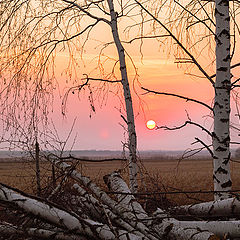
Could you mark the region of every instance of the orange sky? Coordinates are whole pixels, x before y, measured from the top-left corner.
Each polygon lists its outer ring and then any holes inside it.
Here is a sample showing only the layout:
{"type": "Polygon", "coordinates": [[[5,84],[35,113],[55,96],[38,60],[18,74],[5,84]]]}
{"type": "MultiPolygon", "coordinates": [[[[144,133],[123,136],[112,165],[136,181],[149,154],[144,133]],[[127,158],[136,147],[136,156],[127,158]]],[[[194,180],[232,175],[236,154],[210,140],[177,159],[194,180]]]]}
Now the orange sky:
{"type": "MultiPolygon", "coordinates": [[[[199,132],[195,127],[187,127],[186,129],[178,131],[148,130],[145,125],[147,120],[151,119],[155,120],[158,126],[165,125],[173,126],[181,124],[187,119],[186,110],[193,120],[197,120],[203,123],[202,114],[208,115],[209,111],[194,103],[187,103],[183,100],[165,96],[157,96],[152,94],[142,95],[142,91],[136,81],[135,84],[137,94],[132,90],[136,120],[136,127],[138,139],[138,150],[178,150],[188,148],[190,144],[199,132]]],[[[102,107],[96,93],[94,94],[95,100],[96,113],[90,118],[90,110],[87,93],[82,92],[79,99],[77,94],[70,94],[67,104],[67,111],[66,118],[63,118],[60,113],[60,103],[56,102],[53,119],[58,119],[57,123],[57,127],[62,135],[66,135],[74,118],[77,117],[77,119],[74,132],[78,133],[75,149],[122,149],[121,141],[126,141],[127,136],[124,130],[120,124],[124,124],[120,114],[119,109],[124,112],[120,100],[109,91],[121,90],[121,85],[110,85],[108,96],[102,107]]],[[[148,56],[141,61],[140,56],[134,56],[134,63],[138,69],[139,81],[144,87],[158,91],[166,91],[197,98],[211,104],[213,93],[209,83],[205,80],[197,80],[185,75],[183,70],[177,67],[173,60],[162,59],[154,56],[148,56]]],[[[64,77],[60,73],[66,64],[67,57],[61,55],[56,63],[58,76],[57,77],[60,82],[61,87],[66,85],[64,77]]],[[[86,67],[82,67],[77,78],[81,79],[83,73],[88,72],[91,65],[96,64],[96,60],[91,60],[95,55],[89,55],[85,60],[86,67]]],[[[135,74],[131,65],[129,68],[129,75],[131,82],[135,74]]],[[[67,88],[64,88],[60,90],[63,94],[67,88]]],[[[95,77],[96,71],[92,71],[92,76],[95,77]]],[[[206,123],[211,123],[210,118],[206,123]]],[[[200,130],[200,136],[202,135],[200,130]]]]}
{"type": "MultiPolygon", "coordinates": [[[[204,125],[211,130],[212,124],[212,120],[209,116],[209,110],[195,103],[187,102],[173,97],[152,95],[154,94],[141,95],[144,93],[138,83],[142,86],[153,90],[179,94],[200,100],[210,105],[212,104],[214,93],[211,84],[205,79],[193,77],[185,74],[188,66],[181,67],[176,65],[171,54],[168,57],[168,50],[159,47],[159,43],[154,40],[146,40],[143,45],[143,53],[144,57],[142,60],[139,50],[139,42],[129,45],[125,45],[127,53],[131,56],[139,75],[138,81],[133,82],[135,75],[134,68],[129,58],[127,58],[127,66],[130,81],[136,92],[132,90],[139,150],[183,150],[189,148],[195,137],[199,137],[207,143],[211,140],[204,135],[202,131],[193,126],[189,126],[179,131],[149,130],[146,127],[146,122],[150,119],[155,120],[158,126],[167,125],[171,127],[183,124],[187,119],[187,112],[192,120],[204,125]]],[[[118,96],[122,94],[121,84],[110,84],[109,88],[103,92],[94,93],[96,113],[89,117],[90,110],[87,91],[80,94],[80,100],[77,94],[71,95],[68,100],[67,105],[67,113],[65,118],[61,117],[60,100],[56,100],[53,118],[57,122],[57,126],[62,136],[66,135],[71,126],[74,118],[77,117],[74,133],[78,134],[74,149],[109,149],[114,150],[122,148],[122,142],[126,142],[127,136],[121,124],[125,124],[120,116],[124,111],[122,104],[123,98],[114,95],[118,90],[118,96]],[[102,103],[102,96],[106,96],[102,103]],[[107,90],[108,94],[104,95],[107,90]]],[[[114,45],[110,45],[103,53],[101,60],[104,65],[104,71],[100,72],[96,68],[99,59],[98,55],[101,49],[100,43],[113,41],[109,27],[102,24],[92,35],[85,47],[85,51],[83,55],[83,61],[76,53],[76,59],[79,65],[79,69],[77,69],[77,74],[72,76],[72,79],[79,83],[84,73],[88,73],[90,77],[106,77],[111,70],[114,63],[117,58],[117,52],[114,45]]],[[[63,94],[72,83],[66,84],[67,75],[61,74],[64,68],[66,68],[68,60],[67,56],[62,53],[58,56],[56,63],[56,76],[60,84],[60,92],[63,94]]],[[[209,65],[209,57],[206,48],[199,59],[202,65],[207,67],[207,71],[210,75],[214,73],[214,65],[209,65]]],[[[189,72],[200,75],[196,68],[192,68],[189,72]]],[[[120,76],[117,64],[115,71],[118,78],[120,76]]],[[[236,75],[239,76],[240,70],[234,70],[236,75]]],[[[93,86],[99,86],[100,82],[93,86]]]]}

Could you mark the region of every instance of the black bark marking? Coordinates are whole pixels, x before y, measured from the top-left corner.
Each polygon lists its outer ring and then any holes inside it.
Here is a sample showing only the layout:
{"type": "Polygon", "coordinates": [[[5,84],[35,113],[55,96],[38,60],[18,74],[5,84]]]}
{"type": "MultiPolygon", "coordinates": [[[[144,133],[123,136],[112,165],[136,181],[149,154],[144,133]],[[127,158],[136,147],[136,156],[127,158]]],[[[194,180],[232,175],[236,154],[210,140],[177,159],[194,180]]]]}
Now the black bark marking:
{"type": "Polygon", "coordinates": [[[233,186],[232,185],[232,181],[230,180],[226,182],[220,185],[222,186],[220,187],[225,188],[233,186]]]}
{"type": "Polygon", "coordinates": [[[229,119],[227,118],[228,119],[222,118],[219,120],[223,123],[225,123],[229,122],[229,119]]]}
{"type": "Polygon", "coordinates": [[[231,213],[235,213],[234,212],[236,208],[236,205],[234,204],[232,204],[231,207],[231,213]]]}
{"type": "Polygon", "coordinates": [[[218,152],[223,152],[227,150],[227,148],[219,146],[216,150],[218,152]]]}
{"type": "Polygon", "coordinates": [[[229,54],[226,56],[227,57],[223,59],[224,62],[228,62],[231,58],[229,54]]]}
{"type": "Polygon", "coordinates": [[[215,132],[212,132],[212,138],[215,139],[219,141],[219,139],[215,132]]]}
{"type": "Polygon", "coordinates": [[[228,174],[228,171],[224,169],[221,167],[220,167],[215,171],[215,175],[217,173],[221,174],[220,173],[224,174],[228,174]]]}
{"type": "Polygon", "coordinates": [[[209,210],[208,213],[210,216],[211,214],[211,213],[214,209],[214,205],[212,205],[209,210]]]}
{"type": "Polygon", "coordinates": [[[229,0],[224,0],[220,1],[221,2],[217,5],[219,5],[229,6],[229,0]]]}
{"type": "Polygon", "coordinates": [[[229,79],[225,79],[222,83],[224,86],[228,85],[232,84],[231,83],[229,79]]]}
{"type": "Polygon", "coordinates": [[[86,187],[89,187],[92,183],[92,181],[88,181],[88,184],[87,182],[86,187]]]}
{"type": "Polygon", "coordinates": [[[226,18],[225,17],[225,21],[230,21],[230,16],[226,18]]]}
{"type": "Polygon", "coordinates": [[[220,182],[215,175],[213,175],[213,179],[218,183],[220,183],[220,182]]]}
{"type": "Polygon", "coordinates": [[[120,70],[122,70],[126,69],[126,66],[122,66],[121,65],[120,70]]]}
{"type": "Polygon", "coordinates": [[[228,146],[230,139],[230,138],[229,134],[226,138],[221,141],[221,143],[222,143],[228,146]]]}
{"type": "Polygon", "coordinates": [[[219,37],[223,37],[221,36],[224,35],[229,39],[230,38],[230,34],[229,30],[225,29],[223,29],[219,35],[219,37]]]}
{"type": "Polygon", "coordinates": [[[226,159],[222,162],[225,166],[226,165],[229,163],[230,157],[230,153],[228,158],[224,158],[226,159]]]}
{"type": "Polygon", "coordinates": [[[222,105],[217,102],[215,102],[214,107],[214,108],[218,106],[220,109],[223,109],[223,105],[222,105]]]}
{"type": "Polygon", "coordinates": [[[221,67],[216,70],[218,71],[225,72],[229,69],[226,67],[221,67]]]}
{"type": "Polygon", "coordinates": [[[173,224],[172,223],[168,225],[164,230],[164,232],[163,237],[167,237],[168,235],[171,231],[173,227],[173,224]]]}
{"type": "Polygon", "coordinates": [[[215,9],[215,15],[219,14],[220,16],[224,16],[224,14],[220,13],[216,7],[215,9]]]}
{"type": "Polygon", "coordinates": [[[108,189],[111,189],[111,185],[109,180],[108,182],[108,178],[110,177],[110,174],[103,176],[104,183],[107,185],[108,189]]]}

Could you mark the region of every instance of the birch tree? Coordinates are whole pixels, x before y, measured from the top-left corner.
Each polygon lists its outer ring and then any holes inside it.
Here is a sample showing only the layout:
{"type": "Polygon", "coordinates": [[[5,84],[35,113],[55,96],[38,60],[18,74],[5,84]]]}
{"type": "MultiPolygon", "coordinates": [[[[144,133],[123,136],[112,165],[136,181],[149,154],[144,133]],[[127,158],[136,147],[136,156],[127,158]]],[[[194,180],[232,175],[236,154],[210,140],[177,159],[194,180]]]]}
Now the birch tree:
{"type": "MultiPolygon", "coordinates": [[[[51,101],[53,94],[53,90],[56,86],[55,71],[55,63],[56,55],[62,51],[70,57],[69,66],[65,70],[66,74],[69,79],[76,78],[76,80],[66,93],[63,99],[63,106],[65,106],[68,95],[73,92],[84,90],[89,90],[89,95],[93,94],[91,86],[93,82],[100,82],[99,89],[103,89],[106,84],[121,83],[125,99],[126,119],[123,117],[128,129],[129,170],[131,189],[134,193],[137,189],[137,153],[136,155],[137,142],[131,93],[124,51],[125,51],[120,39],[117,25],[120,18],[125,16],[130,6],[118,2],[119,15],[114,8],[113,1],[95,1],[80,2],[68,0],[48,1],[1,1],[1,32],[3,37],[1,40],[1,67],[0,71],[4,80],[1,91],[2,107],[5,112],[14,116],[27,111],[32,102],[35,102],[36,107],[43,106],[44,115],[49,111],[46,107],[51,101]],[[112,73],[94,77],[86,75],[84,79],[79,77],[77,71],[79,63],[77,59],[78,55],[82,56],[85,49],[86,42],[90,39],[92,32],[97,28],[102,27],[104,23],[112,33],[112,37],[118,52],[118,59],[113,64],[113,69],[112,73]],[[118,80],[114,70],[119,61],[120,65],[121,79],[118,80]],[[36,101],[36,96],[39,96],[42,101],[50,97],[47,102],[36,101]],[[21,111],[16,110],[22,107],[21,111]]],[[[95,111],[93,104],[92,97],[90,99],[91,110],[95,111]]],[[[100,61],[99,66],[100,72],[103,65],[100,61]]],[[[100,52],[105,51],[102,48],[100,52]]]]}
{"type": "Polygon", "coordinates": [[[120,68],[123,88],[124,90],[124,95],[126,107],[127,117],[128,132],[130,159],[129,165],[130,177],[130,182],[131,190],[134,194],[136,192],[138,187],[137,178],[137,171],[138,173],[137,166],[137,156],[136,152],[137,146],[137,139],[135,127],[132,99],[130,89],[128,78],[127,69],[125,58],[124,48],[120,41],[117,24],[117,13],[114,9],[113,0],[108,0],[108,4],[111,17],[111,27],[114,40],[116,46],[118,51],[119,58],[120,64],[120,68]]]}
{"type": "MultiPolygon", "coordinates": [[[[230,116],[230,94],[236,83],[239,79],[231,82],[232,75],[230,69],[239,66],[238,63],[231,66],[231,61],[236,50],[236,44],[239,34],[235,30],[237,27],[236,12],[239,4],[232,2],[231,17],[229,13],[229,1],[220,1],[216,0],[214,5],[209,1],[204,2],[200,1],[197,2],[193,1],[172,1],[169,5],[165,2],[169,10],[170,17],[166,20],[160,17],[160,13],[168,10],[163,10],[155,5],[157,9],[153,11],[153,6],[149,6],[136,0],[134,1],[142,8],[146,15],[145,22],[152,21],[154,27],[153,34],[159,35],[158,30],[166,34],[170,41],[170,43],[174,43],[177,47],[173,49],[178,64],[191,64],[195,66],[194,73],[189,75],[196,75],[207,79],[210,83],[214,90],[214,106],[212,107],[205,103],[179,94],[162,92],[143,88],[147,93],[151,93],[172,96],[194,102],[208,108],[213,116],[214,122],[213,133],[201,125],[190,120],[186,121],[183,125],[174,128],[162,127],[169,130],[176,130],[190,124],[200,128],[212,138],[212,149],[203,141],[196,137],[196,142],[202,144],[210,153],[213,159],[214,166],[213,169],[213,176],[215,195],[215,199],[224,199],[230,197],[229,190],[231,190],[232,183],[230,173],[230,116]],[[215,39],[215,53],[212,60],[216,62],[216,72],[213,74],[208,73],[207,67],[203,67],[207,64],[197,58],[204,54],[211,55],[212,45],[215,39]],[[231,39],[230,28],[230,19],[232,19],[233,25],[233,46],[231,51],[230,43],[231,39]],[[183,31],[180,35],[178,30],[173,30],[178,26],[183,31]],[[198,39],[197,31],[200,31],[198,39]],[[215,11],[215,20],[213,16],[215,11]]],[[[142,36],[143,40],[146,37],[142,36]]]]}
{"type": "MultiPolygon", "coordinates": [[[[215,37],[216,43],[216,78],[214,87],[215,91],[214,106],[213,110],[214,118],[213,147],[214,168],[213,172],[214,184],[214,190],[219,191],[231,190],[232,183],[230,173],[230,137],[229,128],[230,102],[231,79],[230,66],[231,61],[230,48],[230,26],[229,5],[229,1],[223,1],[215,0],[216,33],[215,37]]],[[[215,199],[229,198],[229,194],[221,194],[215,195],[215,199]]]]}

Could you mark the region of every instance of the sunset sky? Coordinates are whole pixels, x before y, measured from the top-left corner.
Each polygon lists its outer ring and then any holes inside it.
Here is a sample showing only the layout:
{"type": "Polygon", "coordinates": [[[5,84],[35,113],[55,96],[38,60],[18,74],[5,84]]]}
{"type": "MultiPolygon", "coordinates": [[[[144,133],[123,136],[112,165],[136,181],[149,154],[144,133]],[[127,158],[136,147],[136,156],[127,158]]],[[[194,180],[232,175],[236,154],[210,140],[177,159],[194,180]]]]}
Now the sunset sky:
{"type": "MultiPolygon", "coordinates": [[[[181,65],[174,63],[179,55],[187,57],[177,49],[174,41],[166,41],[162,38],[158,39],[144,39],[142,46],[139,40],[133,41],[130,45],[125,42],[140,35],[140,27],[134,24],[141,19],[140,15],[135,16],[135,8],[127,13],[132,17],[124,17],[119,23],[119,33],[124,45],[126,52],[127,69],[132,93],[138,144],[138,150],[184,150],[191,147],[191,143],[195,141],[195,137],[199,137],[208,144],[212,141],[199,129],[194,126],[188,126],[178,131],[150,130],[146,127],[147,120],[154,120],[158,126],[165,126],[172,127],[181,125],[189,118],[193,121],[203,125],[211,131],[213,122],[208,109],[195,103],[168,96],[156,95],[144,92],[141,87],[161,92],[174,93],[202,101],[212,106],[214,91],[209,81],[201,75],[194,65],[183,64],[181,65]],[[188,75],[186,73],[200,75],[200,78],[188,75]],[[131,29],[126,27],[132,25],[131,29]]],[[[86,34],[70,44],[71,48],[68,53],[68,47],[63,44],[56,49],[54,61],[54,75],[58,84],[54,93],[53,112],[49,117],[52,119],[59,134],[63,139],[67,136],[75,118],[76,120],[69,146],[71,145],[75,135],[74,149],[121,150],[123,143],[127,141],[126,126],[121,116],[126,114],[121,83],[106,84],[99,82],[91,83],[91,88],[95,112],[92,112],[89,100],[89,89],[86,87],[80,91],[70,91],[66,104],[66,113],[63,117],[61,108],[63,98],[70,87],[80,85],[86,73],[89,77],[107,79],[115,66],[114,71],[117,79],[109,78],[112,80],[121,79],[116,48],[113,41],[111,28],[106,23],[100,22],[91,32],[86,41],[86,34]],[[75,65],[69,64],[74,59],[75,65]]],[[[211,35],[211,45],[205,37],[208,32],[197,24],[193,24],[193,31],[186,28],[184,20],[178,27],[171,29],[187,48],[196,40],[197,44],[190,50],[210,76],[215,73],[214,53],[215,49],[214,39],[211,35]],[[190,38],[186,38],[184,34],[189,34],[190,38]],[[186,33],[181,31],[187,29],[186,33]]],[[[85,16],[74,23],[69,30],[69,35],[78,32],[91,24],[93,20],[88,21],[89,17],[85,16]]],[[[144,26],[144,34],[166,34],[161,27],[155,28],[153,33],[151,23],[144,26]]],[[[239,39],[237,39],[236,51],[232,63],[237,63],[239,54],[239,39]]],[[[71,13],[63,17],[62,27],[66,27],[64,20],[72,19],[71,13]]],[[[50,30],[57,21],[53,21],[48,27],[49,19],[44,23],[50,30]]],[[[168,10],[162,10],[161,18],[167,18],[168,10]]],[[[240,73],[239,69],[234,69],[233,72],[236,80],[240,73]]],[[[238,122],[233,109],[232,114],[232,122],[238,122]]],[[[40,33],[45,37],[45,28],[39,28],[40,33]]],[[[233,131],[233,141],[238,136],[233,131]]],[[[33,61],[39,61],[36,53],[33,61]]],[[[60,30],[59,37],[65,38],[60,30]]],[[[93,14],[98,11],[94,7],[93,14]]],[[[34,37],[38,39],[38,31],[34,37]]],[[[116,10],[121,11],[118,5],[116,10]]],[[[155,10],[154,3],[151,7],[155,10]]],[[[39,50],[39,55],[44,54],[39,50]]],[[[127,0],[125,6],[129,6],[127,0]]],[[[129,9],[133,8],[130,3],[129,9]]]]}
{"type": "MultiPolygon", "coordinates": [[[[209,118],[201,118],[205,115],[209,115],[209,110],[195,103],[187,103],[183,100],[172,97],[149,94],[143,95],[144,91],[140,89],[139,84],[135,81],[136,92],[132,91],[136,121],[136,127],[138,139],[138,150],[183,150],[189,147],[195,136],[199,136],[206,140],[206,137],[195,126],[189,126],[182,130],[175,131],[155,130],[148,130],[145,123],[150,119],[154,120],[158,126],[166,125],[171,127],[183,124],[187,119],[186,110],[191,119],[209,126],[213,121],[209,118]]],[[[67,104],[67,110],[66,117],[62,117],[60,106],[56,104],[53,117],[62,136],[66,135],[71,126],[74,118],[77,117],[76,123],[73,132],[78,134],[74,149],[96,149],[101,150],[105,149],[118,150],[122,148],[122,142],[126,142],[127,136],[121,124],[125,124],[120,115],[125,113],[121,102],[122,100],[109,91],[106,100],[101,103],[102,98],[98,99],[97,94],[92,95],[96,98],[94,105],[96,109],[96,113],[92,114],[90,119],[90,106],[88,100],[88,96],[87,91],[79,94],[70,94],[67,104]]],[[[211,105],[213,94],[212,86],[204,79],[197,79],[184,75],[184,68],[178,68],[173,59],[162,58],[160,51],[153,55],[146,55],[142,61],[140,55],[132,56],[135,64],[138,69],[139,79],[141,86],[158,91],[170,92],[202,100],[211,105]]],[[[116,91],[116,85],[121,92],[121,84],[115,85],[110,84],[109,90],[116,91]]],[[[60,56],[58,68],[66,61],[66,57],[60,56]]],[[[133,68],[129,67],[129,72],[130,80],[134,78],[133,68]]],[[[94,58],[93,54],[89,59],[85,59],[86,62],[94,58]]],[[[87,68],[83,68],[81,73],[87,72],[87,68]]],[[[64,85],[64,78],[61,78],[62,86],[64,85]]],[[[62,89],[63,94],[67,89],[62,89]]]]}
{"type": "MultiPolygon", "coordinates": [[[[127,66],[133,96],[138,146],[138,150],[184,150],[195,145],[191,146],[191,143],[195,141],[195,137],[199,137],[208,144],[212,140],[199,129],[194,126],[188,126],[183,129],[175,131],[155,130],[149,130],[146,126],[146,122],[151,119],[155,121],[158,126],[167,126],[172,127],[182,125],[187,119],[187,113],[191,120],[201,124],[211,130],[213,122],[208,109],[195,103],[189,102],[172,97],[147,94],[140,88],[142,86],[151,90],[173,93],[182,95],[202,101],[212,106],[212,103],[214,94],[213,89],[209,81],[203,78],[198,78],[184,74],[187,72],[200,75],[194,66],[190,70],[188,65],[180,66],[176,64],[174,56],[162,48],[156,40],[145,40],[142,49],[143,55],[142,59],[139,49],[139,42],[124,45],[127,52],[131,57],[137,70],[139,76],[137,80],[133,81],[136,73],[130,60],[127,56],[127,66]]],[[[93,92],[94,106],[97,112],[90,115],[90,107],[88,99],[88,91],[83,91],[78,94],[70,94],[67,103],[67,112],[65,118],[61,114],[61,106],[60,101],[56,101],[53,117],[62,136],[66,136],[75,117],[77,117],[73,135],[77,132],[77,138],[73,149],[80,149],[117,150],[122,149],[122,142],[127,142],[127,135],[122,125],[126,127],[121,116],[124,112],[124,102],[122,96],[122,88],[120,84],[108,84],[104,91],[93,92]]],[[[83,76],[86,72],[91,77],[99,77],[100,73],[96,68],[98,64],[98,58],[101,47],[96,48],[96,39],[92,40],[90,39],[85,47],[85,52],[82,59],[77,57],[79,67],[76,78],[77,83],[83,76]]],[[[60,53],[56,62],[56,71],[62,97],[71,84],[67,84],[62,70],[67,67],[68,57],[60,53]]],[[[117,58],[117,53],[114,45],[109,46],[101,57],[104,69],[104,74],[110,73],[117,58]],[[108,61],[104,61],[108,55],[108,61]]],[[[112,37],[108,29],[100,28],[93,36],[97,37],[97,42],[112,42],[112,37]],[[107,31],[103,35],[99,32],[107,31]]],[[[210,64],[210,60],[206,49],[199,58],[200,63],[206,66],[209,74],[214,74],[214,64],[210,64]]],[[[239,70],[235,69],[233,73],[239,77],[239,70]]],[[[116,75],[120,75],[118,71],[119,66],[117,64],[116,69],[116,75]]],[[[98,82],[92,86],[103,86],[98,82]]],[[[239,121],[234,115],[232,121],[239,121]]],[[[235,133],[233,133],[233,139],[237,138],[235,133]]]]}

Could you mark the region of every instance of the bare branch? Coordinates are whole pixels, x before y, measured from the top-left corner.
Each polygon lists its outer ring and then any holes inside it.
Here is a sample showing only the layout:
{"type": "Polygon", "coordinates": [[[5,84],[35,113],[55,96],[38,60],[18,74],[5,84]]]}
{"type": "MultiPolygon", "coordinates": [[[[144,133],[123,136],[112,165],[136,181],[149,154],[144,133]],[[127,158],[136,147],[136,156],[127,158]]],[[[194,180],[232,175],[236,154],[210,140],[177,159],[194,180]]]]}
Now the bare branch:
{"type": "Polygon", "coordinates": [[[63,2],[68,3],[76,7],[83,12],[88,16],[92,18],[97,20],[98,21],[103,21],[110,25],[110,23],[107,19],[98,17],[93,15],[88,11],[86,10],[81,6],[74,1],[66,0],[62,0],[63,2]]]}
{"type": "Polygon", "coordinates": [[[202,126],[200,124],[193,122],[190,120],[191,121],[187,121],[183,124],[182,125],[171,128],[166,126],[157,126],[156,129],[172,130],[177,130],[181,129],[189,124],[190,124],[194,125],[198,127],[203,131],[204,131],[209,135],[212,137],[212,133],[202,126]]]}
{"type": "Polygon", "coordinates": [[[209,110],[213,111],[213,108],[212,108],[208,105],[206,103],[199,101],[195,99],[190,98],[176,94],[162,92],[158,92],[153,90],[146,89],[148,88],[141,87],[142,89],[146,91],[147,92],[143,94],[153,93],[157,95],[162,95],[171,96],[179,98],[184,99],[187,101],[191,101],[199,104],[208,108],[209,110]]]}
{"type": "Polygon", "coordinates": [[[52,157],[53,155],[56,159],[61,160],[76,160],[80,162],[92,162],[97,163],[102,162],[106,162],[121,161],[127,161],[127,159],[121,158],[113,158],[103,159],[95,160],[97,159],[93,159],[89,160],[91,159],[79,158],[74,156],[70,154],[69,156],[64,157],[60,157],[54,154],[51,154],[52,157]]]}
{"type": "Polygon", "coordinates": [[[195,139],[205,147],[208,151],[212,157],[213,159],[214,156],[213,151],[209,148],[208,144],[207,146],[203,141],[196,137],[195,139]]]}

